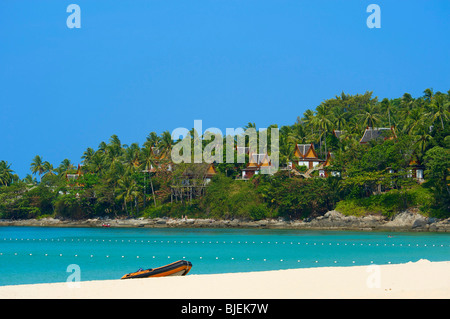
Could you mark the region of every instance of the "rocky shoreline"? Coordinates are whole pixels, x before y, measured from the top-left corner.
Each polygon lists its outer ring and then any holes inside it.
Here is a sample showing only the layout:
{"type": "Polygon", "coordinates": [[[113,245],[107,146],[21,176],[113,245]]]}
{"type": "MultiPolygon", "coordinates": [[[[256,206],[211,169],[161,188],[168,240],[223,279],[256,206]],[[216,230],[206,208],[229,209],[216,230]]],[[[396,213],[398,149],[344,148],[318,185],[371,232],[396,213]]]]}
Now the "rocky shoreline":
{"type": "Polygon", "coordinates": [[[28,226],[51,227],[114,227],[118,228],[135,227],[158,228],[230,228],[271,229],[300,229],[323,230],[353,230],[376,231],[418,231],[441,232],[450,232],[450,218],[446,219],[429,218],[412,211],[404,211],[394,216],[392,220],[380,215],[369,215],[362,217],[350,216],[346,216],[337,211],[329,211],[323,216],[311,219],[299,220],[266,219],[257,221],[248,221],[236,219],[230,220],[200,219],[184,218],[180,219],[170,218],[155,218],[119,219],[99,218],[83,220],[69,220],[50,218],[19,220],[0,220],[0,226],[28,226]]]}

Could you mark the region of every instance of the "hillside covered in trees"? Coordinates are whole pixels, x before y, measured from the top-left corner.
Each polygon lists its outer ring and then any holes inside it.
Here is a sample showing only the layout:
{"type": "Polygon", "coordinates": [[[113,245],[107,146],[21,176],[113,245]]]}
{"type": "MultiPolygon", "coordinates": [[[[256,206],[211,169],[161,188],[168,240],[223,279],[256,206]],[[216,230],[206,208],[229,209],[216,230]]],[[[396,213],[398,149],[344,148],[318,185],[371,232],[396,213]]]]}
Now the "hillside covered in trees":
{"type": "MultiPolygon", "coordinates": [[[[192,217],[260,219],[282,217],[287,219],[315,217],[336,208],[345,214],[361,215],[369,213],[389,215],[414,207],[427,216],[450,218],[450,183],[449,179],[450,159],[450,91],[444,93],[426,89],[422,96],[414,98],[408,93],[395,99],[379,99],[370,92],[356,95],[342,94],[300,114],[292,125],[278,127],[280,167],[287,167],[294,158],[296,145],[313,143],[319,158],[324,160],[332,153],[334,158],[327,169],[340,173],[326,178],[319,177],[317,172],[312,172],[309,179],[292,171],[301,172],[302,166],[279,170],[275,175],[256,175],[248,180],[237,179],[247,164],[215,163],[215,177],[208,183],[204,183],[204,166],[200,164],[173,164],[170,160],[170,153],[175,143],[167,130],[159,136],[151,131],[143,145],[123,145],[117,135],[112,135],[109,141],[100,143],[97,149],[87,148],[80,158],[80,165],[66,159],[59,163],[50,163],[37,154],[30,164],[30,174],[21,179],[12,171],[8,162],[0,159],[0,219],[22,219],[49,216],[77,219],[99,216],[120,217],[132,216],[157,217],[167,216],[172,217],[188,216],[192,217]],[[366,127],[391,128],[394,136],[360,143],[366,127]],[[174,200],[173,188],[184,185],[188,174],[190,179],[188,185],[201,185],[199,192],[174,200]],[[424,172],[422,181],[410,177],[414,165],[422,167],[424,172]]],[[[246,127],[256,127],[255,123],[248,123],[246,127]]]]}

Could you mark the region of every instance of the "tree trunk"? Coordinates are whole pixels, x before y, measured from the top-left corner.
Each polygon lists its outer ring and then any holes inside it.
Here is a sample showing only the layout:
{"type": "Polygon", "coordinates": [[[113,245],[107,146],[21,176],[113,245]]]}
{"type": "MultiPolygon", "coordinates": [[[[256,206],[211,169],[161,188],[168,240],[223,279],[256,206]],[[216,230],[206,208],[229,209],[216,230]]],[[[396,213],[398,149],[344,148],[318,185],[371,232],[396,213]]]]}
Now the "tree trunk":
{"type": "Polygon", "coordinates": [[[151,186],[152,194],[154,202],[155,209],[157,207],[156,202],[154,190],[151,175],[150,177],[150,173],[149,172],[149,177],[151,186]]]}

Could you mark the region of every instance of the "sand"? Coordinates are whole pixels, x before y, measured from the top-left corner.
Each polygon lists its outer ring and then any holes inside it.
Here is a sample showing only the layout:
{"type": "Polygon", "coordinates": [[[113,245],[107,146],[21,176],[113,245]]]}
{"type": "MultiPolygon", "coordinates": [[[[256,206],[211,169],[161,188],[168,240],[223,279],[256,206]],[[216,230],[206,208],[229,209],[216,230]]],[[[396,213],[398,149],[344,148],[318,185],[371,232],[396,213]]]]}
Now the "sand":
{"type": "Polygon", "coordinates": [[[0,287],[0,298],[79,298],[83,299],[98,298],[147,298],[170,299],[256,299],[268,298],[272,299],[331,298],[402,298],[432,298],[445,299],[450,298],[450,262],[430,262],[425,259],[414,263],[376,266],[330,267],[225,274],[203,275],[189,275],[182,277],[173,277],[121,280],[89,281],[74,283],[60,283],[6,286],[0,287]]]}

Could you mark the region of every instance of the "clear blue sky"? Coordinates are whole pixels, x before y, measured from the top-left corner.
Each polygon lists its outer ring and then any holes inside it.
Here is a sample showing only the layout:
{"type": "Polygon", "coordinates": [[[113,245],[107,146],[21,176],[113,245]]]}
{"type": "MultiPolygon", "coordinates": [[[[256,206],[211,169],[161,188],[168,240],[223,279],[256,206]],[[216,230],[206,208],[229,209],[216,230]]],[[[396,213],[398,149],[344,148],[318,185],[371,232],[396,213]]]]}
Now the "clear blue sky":
{"type": "Polygon", "coordinates": [[[322,1],[282,0],[67,0],[0,0],[0,160],[7,160],[22,179],[28,173],[31,160],[37,153],[56,167],[67,157],[76,165],[87,146],[96,149],[101,141],[107,141],[112,134],[117,134],[123,143],[143,143],[149,132],[171,131],[177,127],[192,128],[194,119],[203,119],[203,127],[236,128],[254,121],[258,127],[292,124],[307,108],[314,108],[322,101],[344,92],[354,94],[371,90],[378,97],[396,98],[407,92],[417,98],[428,87],[445,92],[450,89],[450,0],[418,1],[338,0],[322,1]],[[81,7],[81,29],[68,29],[66,7],[73,2],[81,7]],[[373,2],[381,7],[381,29],[368,29],[366,7],[373,2]]]}

